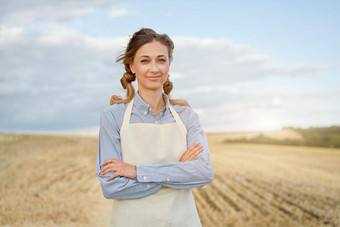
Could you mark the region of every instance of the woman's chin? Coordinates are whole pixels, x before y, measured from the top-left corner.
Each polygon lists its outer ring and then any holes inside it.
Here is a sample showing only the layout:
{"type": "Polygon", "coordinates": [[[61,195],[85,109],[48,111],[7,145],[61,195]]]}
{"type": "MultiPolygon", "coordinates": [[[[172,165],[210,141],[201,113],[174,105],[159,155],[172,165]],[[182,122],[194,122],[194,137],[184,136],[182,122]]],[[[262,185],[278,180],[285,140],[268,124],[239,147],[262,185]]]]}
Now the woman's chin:
{"type": "Polygon", "coordinates": [[[150,80],[150,82],[141,86],[140,85],[140,83],[138,87],[140,88],[137,89],[142,90],[150,90],[155,91],[164,89],[163,88],[163,83],[162,83],[159,81],[153,81],[151,82],[150,80]]]}

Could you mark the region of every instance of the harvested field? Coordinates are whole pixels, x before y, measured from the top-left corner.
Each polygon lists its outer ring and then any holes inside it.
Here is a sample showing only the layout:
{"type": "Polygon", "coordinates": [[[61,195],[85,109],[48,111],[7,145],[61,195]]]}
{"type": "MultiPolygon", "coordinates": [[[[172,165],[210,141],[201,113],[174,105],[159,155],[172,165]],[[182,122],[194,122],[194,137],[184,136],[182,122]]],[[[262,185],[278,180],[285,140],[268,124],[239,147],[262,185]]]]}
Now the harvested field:
{"type": "MultiPolygon", "coordinates": [[[[203,226],[340,226],[340,149],[316,148],[308,147],[223,143],[223,135],[209,135],[208,137],[212,160],[215,172],[215,180],[210,184],[193,190],[198,210],[203,226]]],[[[95,161],[97,149],[97,139],[92,137],[29,135],[18,135],[0,134],[0,177],[1,181],[0,198],[0,226],[108,226],[110,217],[112,201],[103,198],[99,183],[95,175],[95,161]]]]}

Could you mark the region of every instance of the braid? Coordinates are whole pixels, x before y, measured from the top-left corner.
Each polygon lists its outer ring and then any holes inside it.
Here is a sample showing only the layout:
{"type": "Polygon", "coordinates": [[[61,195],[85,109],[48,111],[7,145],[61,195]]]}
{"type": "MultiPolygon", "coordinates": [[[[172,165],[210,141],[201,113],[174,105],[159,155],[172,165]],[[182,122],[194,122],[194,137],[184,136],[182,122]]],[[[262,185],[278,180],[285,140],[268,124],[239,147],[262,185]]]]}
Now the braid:
{"type": "Polygon", "coordinates": [[[123,88],[127,90],[127,95],[126,99],[123,99],[122,97],[114,95],[111,96],[110,105],[112,105],[116,103],[126,103],[131,101],[135,95],[135,90],[132,84],[132,82],[136,80],[136,76],[129,70],[131,73],[125,72],[123,75],[123,76],[120,81],[123,88]]]}
{"type": "Polygon", "coordinates": [[[171,92],[173,88],[173,84],[169,79],[170,75],[168,75],[168,77],[166,81],[163,85],[163,87],[164,93],[170,97],[170,92],[171,92]]]}
{"type": "Polygon", "coordinates": [[[189,103],[186,100],[182,99],[171,99],[170,95],[170,91],[171,92],[173,88],[173,84],[169,79],[170,75],[168,75],[168,77],[166,81],[163,85],[163,88],[164,92],[169,98],[171,104],[178,105],[186,106],[190,107],[189,103]]]}
{"type": "Polygon", "coordinates": [[[127,89],[127,87],[130,83],[130,86],[132,82],[135,81],[136,77],[133,75],[129,73],[125,72],[123,75],[123,76],[120,81],[123,88],[126,89],[127,89]]]}

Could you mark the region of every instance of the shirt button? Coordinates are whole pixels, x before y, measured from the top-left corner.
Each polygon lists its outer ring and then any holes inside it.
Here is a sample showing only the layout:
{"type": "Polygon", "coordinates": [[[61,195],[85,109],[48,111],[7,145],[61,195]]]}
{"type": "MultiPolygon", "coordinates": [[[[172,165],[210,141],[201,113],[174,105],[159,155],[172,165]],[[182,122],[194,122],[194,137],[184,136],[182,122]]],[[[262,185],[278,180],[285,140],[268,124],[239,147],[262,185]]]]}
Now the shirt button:
{"type": "Polygon", "coordinates": [[[146,110],[144,113],[145,117],[147,114],[146,110]]]}
{"type": "Polygon", "coordinates": [[[170,180],[168,177],[167,179],[168,183],[170,180]]]}
{"type": "Polygon", "coordinates": [[[147,188],[150,188],[150,185],[147,185],[147,188]]]}
{"type": "Polygon", "coordinates": [[[152,108],[150,106],[149,109],[150,113],[152,110],[152,108]]]}
{"type": "Polygon", "coordinates": [[[146,180],[147,180],[147,177],[145,175],[143,179],[146,180]]]}

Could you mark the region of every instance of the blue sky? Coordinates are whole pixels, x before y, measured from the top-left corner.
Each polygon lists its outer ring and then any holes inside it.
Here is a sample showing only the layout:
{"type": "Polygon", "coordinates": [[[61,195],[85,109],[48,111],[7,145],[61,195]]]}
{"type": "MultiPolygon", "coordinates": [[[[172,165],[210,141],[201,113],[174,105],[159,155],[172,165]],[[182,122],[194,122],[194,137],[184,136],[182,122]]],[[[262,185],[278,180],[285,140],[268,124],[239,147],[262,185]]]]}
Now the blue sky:
{"type": "Polygon", "coordinates": [[[16,0],[5,3],[0,12],[0,82],[0,131],[59,131],[83,129],[90,129],[98,127],[100,110],[107,106],[111,94],[122,93],[119,82],[123,66],[113,62],[125,45],[130,35],[142,27],[149,27],[160,33],[167,33],[175,42],[174,60],[170,70],[174,85],[173,98],[186,98],[199,114],[203,125],[207,131],[242,131],[275,130],[285,126],[306,127],[340,125],[340,77],[339,62],[340,18],[339,13],[340,5],[338,1],[152,1],[109,1],[105,0],[85,1],[26,1],[16,0]]]}
{"type": "Polygon", "coordinates": [[[306,61],[317,64],[324,63],[330,64],[329,60],[339,60],[339,55],[335,49],[329,49],[330,46],[339,46],[339,25],[340,17],[338,13],[340,3],[336,1],[226,1],[172,1],[159,3],[159,1],[128,1],[124,3],[117,3],[117,7],[125,8],[130,11],[127,15],[113,20],[106,14],[103,9],[82,21],[78,21],[74,26],[86,34],[94,36],[100,36],[129,35],[141,27],[148,26],[160,32],[164,32],[172,36],[183,35],[204,38],[227,38],[242,44],[246,44],[252,47],[259,53],[273,56],[275,59],[293,63],[306,61]],[[325,57],[325,62],[319,61],[325,57]]]}

